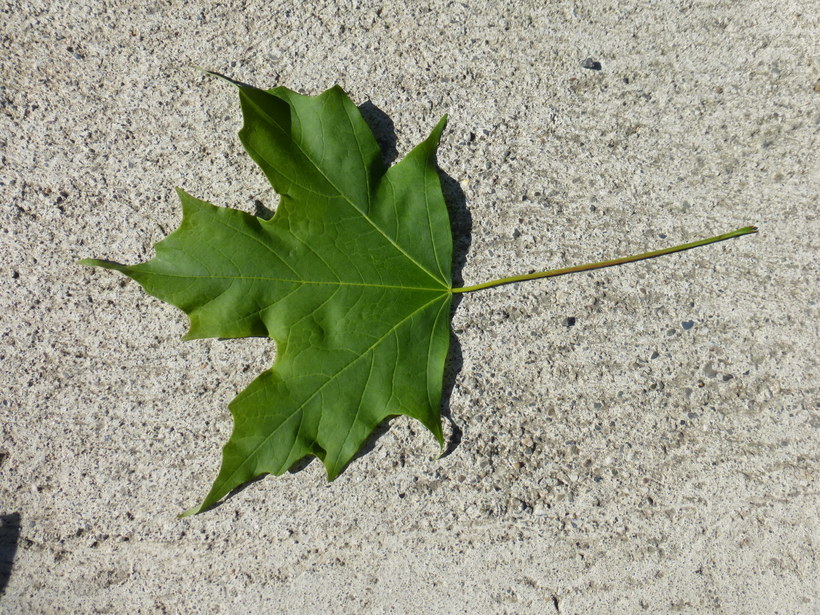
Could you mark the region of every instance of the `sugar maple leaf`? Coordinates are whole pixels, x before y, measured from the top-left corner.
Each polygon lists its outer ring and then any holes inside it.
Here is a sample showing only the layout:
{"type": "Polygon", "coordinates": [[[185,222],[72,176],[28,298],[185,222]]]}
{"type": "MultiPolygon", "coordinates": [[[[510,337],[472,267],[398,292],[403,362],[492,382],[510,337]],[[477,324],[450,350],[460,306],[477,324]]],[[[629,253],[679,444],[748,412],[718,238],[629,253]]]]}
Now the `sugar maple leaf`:
{"type": "Polygon", "coordinates": [[[407,415],[420,421],[443,444],[440,414],[444,365],[449,345],[449,317],[453,293],[471,292],[502,284],[610,266],[674,252],[753,232],[753,227],[685,245],[600,263],[506,278],[462,288],[451,288],[452,241],[450,224],[434,157],[447,116],[399,163],[387,169],[374,136],[357,108],[339,86],[311,98],[282,87],[267,91],[239,85],[244,124],[239,139],[281,197],[276,213],[270,221],[207,203],[178,190],[184,215],[180,227],[157,245],[154,259],[134,266],[90,258],[81,263],[120,271],[141,284],[148,293],[185,311],[191,323],[186,338],[268,336],[277,342],[277,360],[229,404],[235,422],[216,481],[200,505],[185,512],[186,516],[207,509],[237,487],[262,474],[282,474],[301,459],[312,454],[322,460],[331,481],[342,471],[377,425],[391,415],[407,415]]]}

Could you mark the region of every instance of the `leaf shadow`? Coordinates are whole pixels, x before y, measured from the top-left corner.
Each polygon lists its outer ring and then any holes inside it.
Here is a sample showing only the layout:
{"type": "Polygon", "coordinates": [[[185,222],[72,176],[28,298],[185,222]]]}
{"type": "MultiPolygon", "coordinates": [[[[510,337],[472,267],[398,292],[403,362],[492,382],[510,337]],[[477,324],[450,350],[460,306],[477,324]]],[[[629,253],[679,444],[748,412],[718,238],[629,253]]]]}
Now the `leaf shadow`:
{"type": "Polygon", "coordinates": [[[265,479],[270,474],[266,473],[262,473],[250,479],[246,482],[231,490],[225,497],[203,509],[199,512],[205,512],[217,509],[226,504],[234,497],[252,485],[265,479]]]}
{"type": "Polygon", "coordinates": [[[381,150],[384,161],[386,167],[389,167],[396,159],[398,154],[397,149],[397,137],[395,131],[395,126],[391,118],[374,104],[369,100],[358,106],[358,108],[364,120],[370,128],[381,150]]]}
{"type": "Polygon", "coordinates": [[[4,593],[12,572],[14,557],[16,552],[20,534],[20,525],[21,515],[18,513],[0,515],[0,598],[4,593]]]}
{"type": "MultiPolygon", "coordinates": [[[[453,239],[453,254],[452,273],[454,287],[464,286],[462,274],[472,241],[472,218],[466,203],[466,197],[459,183],[439,168],[443,194],[448,208],[453,239]]],[[[452,415],[450,404],[457,377],[463,366],[463,357],[460,342],[451,327],[450,338],[450,347],[445,366],[443,385],[441,413],[443,419],[449,422],[453,433],[441,457],[446,457],[459,447],[464,432],[452,415]]],[[[451,307],[450,322],[452,323],[454,315],[463,297],[463,294],[454,294],[451,307]]]]}

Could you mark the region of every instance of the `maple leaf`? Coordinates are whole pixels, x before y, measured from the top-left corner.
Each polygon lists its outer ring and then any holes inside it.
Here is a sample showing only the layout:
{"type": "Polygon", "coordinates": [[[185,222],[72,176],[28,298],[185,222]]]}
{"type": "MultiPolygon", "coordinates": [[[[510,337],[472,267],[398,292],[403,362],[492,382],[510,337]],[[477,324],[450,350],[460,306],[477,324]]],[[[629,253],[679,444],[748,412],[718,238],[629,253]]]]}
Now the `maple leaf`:
{"type": "Polygon", "coordinates": [[[281,87],[266,91],[238,84],[244,125],[239,134],[245,148],[281,197],[275,215],[267,221],[233,209],[217,207],[178,190],[184,216],[179,228],[156,246],[155,258],[133,266],[89,258],[80,263],[117,270],[137,281],[148,293],[185,311],[191,323],[185,339],[265,336],[276,340],[277,360],[230,403],[234,424],[217,478],[201,504],[182,514],[194,514],[210,507],[234,489],[262,474],[281,474],[310,454],[322,460],[330,481],[339,474],[379,423],[396,414],[418,419],[443,446],[440,412],[444,367],[449,345],[449,317],[453,293],[466,293],[508,283],[606,267],[675,252],[756,231],[751,227],[677,247],[599,263],[510,277],[462,288],[451,288],[452,239],[449,218],[434,157],[446,120],[446,115],[427,138],[398,163],[387,169],[372,133],[356,106],[338,86],[312,98],[281,87]]]}
{"type": "Polygon", "coordinates": [[[268,222],[236,210],[216,207],[178,190],[184,214],[180,228],[156,245],[156,257],[134,267],[93,259],[84,263],[118,270],[141,284],[147,292],[185,311],[191,322],[186,338],[269,336],[277,342],[277,356],[273,367],[259,376],[229,404],[235,422],[217,480],[195,513],[210,506],[234,489],[262,473],[281,474],[305,456],[314,455],[323,461],[329,480],[337,476],[378,424],[391,415],[407,415],[420,421],[443,444],[440,413],[444,364],[449,346],[452,240],[448,214],[434,157],[447,117],[399,163],[386,170],[378,144],[357,108],[339,86],[311,98],[280,87],[269,91],[239,87],[244,122],[239,139],[281,197],[276,213],[268,222]]]}

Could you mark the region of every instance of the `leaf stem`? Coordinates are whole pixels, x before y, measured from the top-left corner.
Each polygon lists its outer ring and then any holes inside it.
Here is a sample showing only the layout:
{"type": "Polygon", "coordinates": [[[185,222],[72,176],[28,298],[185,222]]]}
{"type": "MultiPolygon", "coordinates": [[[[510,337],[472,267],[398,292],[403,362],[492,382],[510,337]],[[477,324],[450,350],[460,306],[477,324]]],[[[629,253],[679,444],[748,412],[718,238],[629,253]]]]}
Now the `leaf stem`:
{"type": "Polygon", "coordinates": [[[691,249],[757,232],[757,227],[749,226],[737,230],[713,237],[672,247],[630,256],[594,263],[515,276],[511,276],[471,286],[451,289],[453,293],[468,293],[507,284],[541,278],[554,277],[567,274],[605,268],[657,257],[691,249]]]}

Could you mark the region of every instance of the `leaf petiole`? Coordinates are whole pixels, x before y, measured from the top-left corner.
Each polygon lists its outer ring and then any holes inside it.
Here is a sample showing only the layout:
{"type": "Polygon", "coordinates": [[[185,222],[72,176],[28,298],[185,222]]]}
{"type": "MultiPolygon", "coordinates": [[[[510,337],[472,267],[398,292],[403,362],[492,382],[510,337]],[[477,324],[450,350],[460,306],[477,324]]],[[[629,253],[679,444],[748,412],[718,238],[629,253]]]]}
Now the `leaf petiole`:
{"type": "Polygon", "coordinates": [[[757,232],[757,227],[749,226],[717,236],[689,243],[631,256],[618,258],[600,262],[569,267],[521,275],[507,277],[471,286],[450,289],[452,293],[468,293],[507,284],[536,279],[558,276],[573,273],[605,268],[657,257],[691,249],[757,232]]]}

